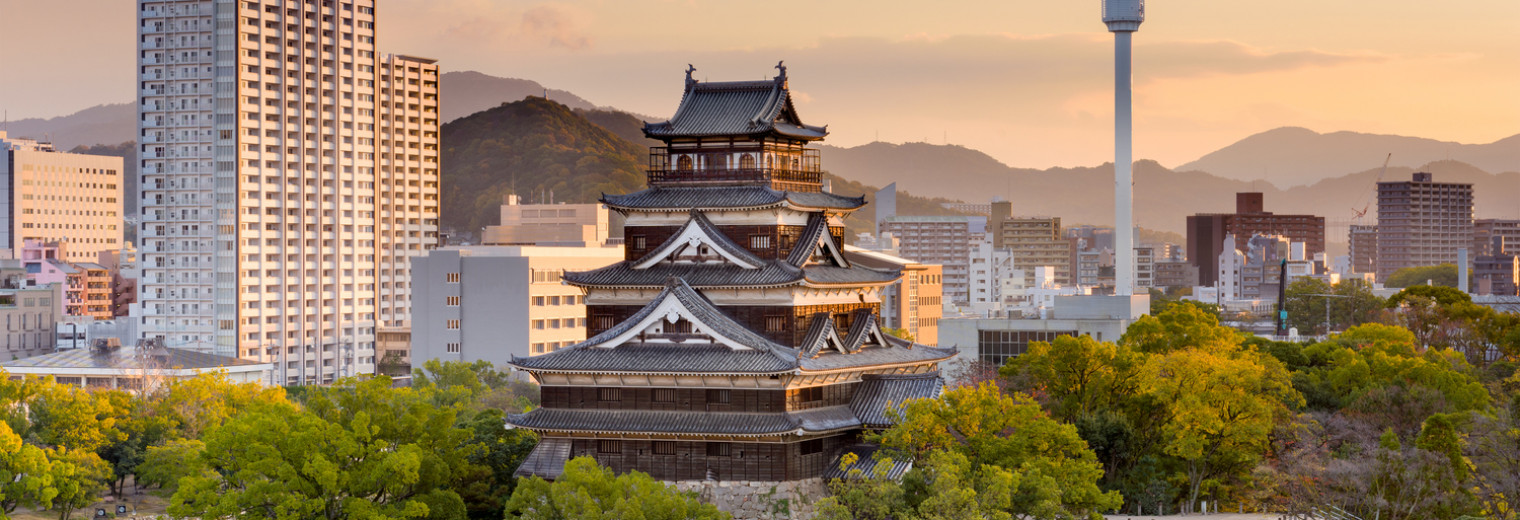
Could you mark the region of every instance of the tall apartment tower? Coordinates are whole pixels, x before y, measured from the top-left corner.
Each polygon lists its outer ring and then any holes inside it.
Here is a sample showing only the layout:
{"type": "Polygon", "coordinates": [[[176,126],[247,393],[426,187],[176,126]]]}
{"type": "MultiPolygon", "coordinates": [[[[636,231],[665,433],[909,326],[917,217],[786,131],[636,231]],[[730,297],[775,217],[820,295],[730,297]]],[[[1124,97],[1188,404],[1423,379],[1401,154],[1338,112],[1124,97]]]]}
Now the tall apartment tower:
{"type": "Polygon", "coordinates": [[[274,384],[311,384],[373,371],[376,326],[404,320],[409,282],[404,259],[433,245],[437,222],[437,67],[429,60],[375,53],[375,0],[139,0],[139,127],[142,223],[140,293],[144,338],[162,338],[166,345],[277,363],[274,384]]]}
{"type": "Polygon", "coordinates": [[[1473,246],[1473,185],[1468,183],[1436,183],[1431,173],[1418,172],[1413,174],[1411,181],[1378,183],[1378,233],[1377,278],[1384,281],[1396,270],[1408,267],[1434,266],[1458,261],[1458,250],[1473,246]]]}
{"type": "Polygon", "coordinates": [[[1349,253],[1351,264],[1351,274],[1377,273],[1377,261],[1378,227],[1374,225],[1352,225],[1349,229],[1349,253]]]}

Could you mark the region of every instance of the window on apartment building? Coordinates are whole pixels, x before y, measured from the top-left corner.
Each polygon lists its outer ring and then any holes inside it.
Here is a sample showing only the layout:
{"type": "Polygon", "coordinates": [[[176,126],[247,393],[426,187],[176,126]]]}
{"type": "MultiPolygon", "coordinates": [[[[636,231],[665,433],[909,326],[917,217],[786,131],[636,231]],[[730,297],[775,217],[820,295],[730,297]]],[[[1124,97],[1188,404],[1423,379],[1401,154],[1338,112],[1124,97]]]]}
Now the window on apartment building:
{"type": "Polygon", "coordinates": [[[446,283],[451,283],[455,284],[460,283],[460,273],[454,272],[456,273],[446,273],[446,283]]]}
{"type": "Polygon", "coordinates": [[[536,354],[541,354],[545,352],[545,343],[533,343],[532,346],[532,352],[536,354]]]}
{"type": "Polygon", "coordinates": [[[614,387],[598,388],[598,401],[611,402],[621,401],[621,388],[614,387]]]}
{"type": "Polygon", "coordinates": [[[532,328],[537,330],[541,330],[545,328],[544,320],[532,320],[532,328]]]}
{"type": "Polygon", "coordinates": [[[446,305],[456,307],[460,305],[460,297],[456,296],[447,296],[446,299],[446,305]]]}
{"type": "Polygon", "coordinates": [[[460,327],[460,320],[456,319],[450,319],[446,321],[446,328],[450,330],[458,330],[460,327]]]}
{"type": "Polygon", "coordinates": [[[548,296],[548,305],[560,305],[561,300],[561,296],[548,296]]]}
{"type": "Polygon", "coordinates": [[[451,342],[446,344],[446,353],[460,353],[460,343],[455,342],[451,342]]]}
{"type": "Polygon", "coordinates": [[[536,296],[532,298],[532,305],[537,306],[545,306],[545,297],[541,296],[536,296]]]}

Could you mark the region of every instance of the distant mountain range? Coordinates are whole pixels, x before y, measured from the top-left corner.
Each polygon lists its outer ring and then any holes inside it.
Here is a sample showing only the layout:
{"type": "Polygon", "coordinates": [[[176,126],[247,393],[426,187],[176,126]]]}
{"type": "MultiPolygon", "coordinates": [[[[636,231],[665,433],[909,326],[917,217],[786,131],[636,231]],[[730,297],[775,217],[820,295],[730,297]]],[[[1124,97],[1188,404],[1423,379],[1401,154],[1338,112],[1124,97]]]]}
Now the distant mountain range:
{"type": "Polygon", "coordinates": [[[1223,178],[1244,181],[1263,180],[1283,188],[1306,185],[1352,172],[1380,166],[1392,154],[1390,164],[1394,166],[1415,167],[1442,160],[1462,161],[1488,172],[1520,171],[1520,134],[1487,144],[1465,144],[1413,137],[1343,132],[1321,134],[1305,128],[1284,127],[1253,135],[1196,160],[1177,167],[1177,171],[1202,170],[1223,178]]]}
{"type": "MultiPolygon", "coordinates": [[[[1321,134],[1303,128],[1282,128],[1255,135],[1171,170],[1149,160],[1136,164],[1136,224],[1162,232],[1181,232],[1189,213],[1232,211],[1236,191],[1263,191],[1269,212],[1318,214],[1343,225],[1358,210],[1376,204],[1371,198],[1383,158],[1392,151],[1393,158],[1384,180],[1407,179],[1413,169],[1432,171],[1440,181],[1474,182],[1478,217],[1520,218],[1520,135],[1488,144],[1470,145],[1418,138],[1341,132],[1321,134]]],[[[475,72],[449,72],[440,77],[442,97],[445,224],[471,230],[494,222],[494,209],[505,189],[490,179],[513,179],[518,194],[554,191],[558,201],[592,200],[599,191],[626,191],[641,186],[645,148],[658,143],[645,139],[640,129],[646,117],[597,106],[567,91],[546,90],[551,103],[542,103],[546,89],[535,81],[495,77],[475,72]],[[495,109],[514,104],[509,124],[495,109]],[[459,125],[472,117],[495,112],[495,123],[486,118],[459,125]]],[[[1011,167],[979,151],[952,145],[872,143],[848,148],[823,145],[823,165],[837,177],[840,192],[897,182],[901,191],[925,197],[980,202],[999,196],[1011,201],[1019,214],[1060,216],[1068,224],[1112,222],[1112,165],[1038,170],[1011,167]]],[[[48,136],[63,149],[100,144],[115,147],[134,138],[136,117],[133,103],[97,106],[66,117],[12,121],[8,127],[11,136],[48,136]]],[[[1371,207],[1366,220],[1375,220],[1376,207],[1371,207]]]]}

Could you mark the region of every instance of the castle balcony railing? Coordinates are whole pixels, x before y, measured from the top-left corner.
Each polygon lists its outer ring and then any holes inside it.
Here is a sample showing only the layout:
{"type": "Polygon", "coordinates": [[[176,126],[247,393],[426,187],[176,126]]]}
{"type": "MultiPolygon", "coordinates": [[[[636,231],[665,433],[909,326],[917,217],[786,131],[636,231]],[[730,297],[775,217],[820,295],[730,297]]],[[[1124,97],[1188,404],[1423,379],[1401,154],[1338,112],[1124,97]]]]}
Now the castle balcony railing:
{"type": "MultiPolygon", "coordinates": [[[[696,159],[684,166],[672,158],[669,148],[657,147],[651,149],[648,166],[648,181],[652,185],[753,184],[765,183],[781,189],[816,191],[824,176],[817,150],[807,149],[779,154],[779,158],[766,163],[764,150],[731,148],[720,151],[704,150],[691,152],[686,155],[705,159],[706,165],[700,165],[696,159]],[[733,159],[746,156],[755,157],[754,161],[733,159]]],[[[676,153],[677,158],[684,153],[676,153]]]]}

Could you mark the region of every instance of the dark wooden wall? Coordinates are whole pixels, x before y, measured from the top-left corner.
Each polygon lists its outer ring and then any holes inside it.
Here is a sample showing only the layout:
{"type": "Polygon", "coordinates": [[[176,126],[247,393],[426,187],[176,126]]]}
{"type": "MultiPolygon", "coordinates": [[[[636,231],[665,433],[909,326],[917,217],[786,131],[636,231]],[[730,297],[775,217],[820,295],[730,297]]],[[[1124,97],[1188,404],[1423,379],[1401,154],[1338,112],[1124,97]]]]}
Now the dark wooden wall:
{"type": "Polygon", "coordinates": [[[603,387],[541,386],[542,406],[546,408],[581,409],[740,412],[783,412],[849,404],[859,383],[844,383],[824,386],[811,393],[805,389],[776,390],[726,389],[729,394],[729,403],[718,402],[708,388],[672,388],[676,399],[672,402],[655,401],[656,388],[618,387],[618,401],[603,401],[601,391],[603,387]],[[821,400],[807,400],[821,393],[821,400]]]}
{"type": "Polygon", "coordinates": [[[674,443],[674,454],[654,454],[654,443],[661,441],[616,440],[620,453],[600,453],[597,439],[577,439],[572,442],[571,457],[592,456],[601,464],[621,473],[636,470],[647,473],[657,480],[705,480],[710,472],[717,481],[784,481],[821,477],[841,448],[853,441],[853,435],[837,435],[824,438],[822,452],[801,456],[801,442],[784,444],[742,443],[729,443],[728,456],[708,456],[710,443],[693,441],[664,441],[674,443]]]}

